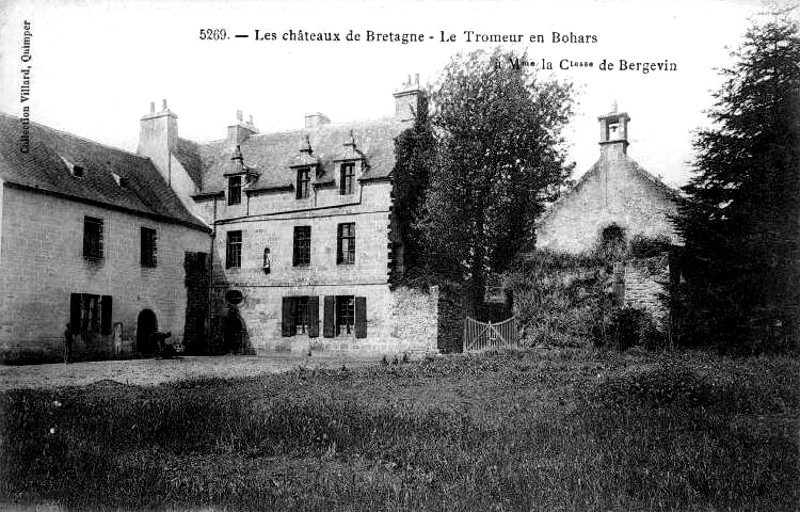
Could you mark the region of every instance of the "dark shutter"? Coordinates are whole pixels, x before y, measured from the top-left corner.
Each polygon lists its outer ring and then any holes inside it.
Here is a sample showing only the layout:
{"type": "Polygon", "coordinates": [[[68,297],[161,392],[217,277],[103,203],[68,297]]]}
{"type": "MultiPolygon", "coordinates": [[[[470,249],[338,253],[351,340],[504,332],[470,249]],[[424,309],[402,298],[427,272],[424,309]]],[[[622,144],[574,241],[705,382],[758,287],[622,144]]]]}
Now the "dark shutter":
{"type": "Polygon", "coordinates": [[[324,296],[324,314],[323,337],[334,337],[335,327],[335,296],[324,296]]]}
{"type": "Polygon", "coordinates": [[[70,326],[73,332],[77,332],[81,330],[81,294],[76,293],[72,293],[70,297],[70,326]]]}
{"type": "Polygon", "coordinates": [[[355,338],[367,338],[367,318],[366,297],[355,297],[355,338]]]}
{"type": "Polygon", "coordinates": [[[308,333],[309,337],[319,337],[319,298],[316,296],[310,296],[308,299],[308,333]]]}
{"type": "Polygon", "coordinates": [[[101,303],[101,334],[108,335],[112,333],[112,296],[102,296],[101,303]]]}
{"type": "Polygon", "coordinates": [[[285,337],[292,336],[295,330],[293,315],[294,311],[292,297],[283,297],[282,306],[282,336],[285,337]]]}

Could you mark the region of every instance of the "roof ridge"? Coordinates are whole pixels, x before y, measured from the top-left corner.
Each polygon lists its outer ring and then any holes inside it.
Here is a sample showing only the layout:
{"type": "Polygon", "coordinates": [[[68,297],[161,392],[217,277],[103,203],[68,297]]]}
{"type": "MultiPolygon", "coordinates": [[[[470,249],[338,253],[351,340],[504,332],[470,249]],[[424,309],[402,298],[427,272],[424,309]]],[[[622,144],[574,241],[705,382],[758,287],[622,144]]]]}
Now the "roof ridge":
{"type": "MultiPolygon", "coordinates": [[[[52,131],[62,135],[65,135],[75,139],[97,145],[109,149],[117,151],[139,158],[146,160],[150,159],[143,156],[125,149],[114,146],[104,143],[60,129],[33,121],[30,121],[31,124],[43,129],[52,131]]],[[[22,119],[18,116],[8,114],[4,112],[0,112],[1,115],[11,118],[22,119]]]]}

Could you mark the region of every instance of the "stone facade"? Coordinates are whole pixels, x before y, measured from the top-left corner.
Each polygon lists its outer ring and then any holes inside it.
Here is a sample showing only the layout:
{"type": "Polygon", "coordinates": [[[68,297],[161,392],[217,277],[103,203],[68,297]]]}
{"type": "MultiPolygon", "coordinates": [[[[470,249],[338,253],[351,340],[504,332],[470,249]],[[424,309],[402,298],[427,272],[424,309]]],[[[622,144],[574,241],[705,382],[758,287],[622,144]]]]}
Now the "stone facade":
{"type": "Polygon", "coordinates": [[[391,174],[394,166],[394,137],[413,124],[416,115],[425,115],[425,99],[417,80],[409,80],[395,94],[395,116],[376,120],[334,124],[322,113],[307,114],[301,129],[263,134],[240,113],[223,140],[200,145],[178,137],[176,115],[166,108],[143,116],[139,153],[150,158],[190,211],[202,217],[212,228],[209,351],[214,352],[241,352],[263,354],[278,352],[306,353],[340,351],[396,353],[436,351],[436,291],[392,290],[388,282],[391,271],[401,271],[402,238],[394,229],[391,174]]]}
{"type": "MultiPolygon", "coordinates": [[[[618,113],[615,108],[613,112],[599,117],[601,154],[599,159],[571,190],[552,205],[537,226],[537,247],[569,253],[589,252],[603,243],[604,233],[614,230],[624,244],[638,235],[650,238],[661,238],[675,244],[680,242],[670,218],[678,213],[679,194],[653,176],[627,155],[630,116],[625,113],[618,113]]],[[[648,260],[632,260],[618,263],[618,276],[619,297],[625,297],[615,305],[641,308],[650,313],[662,327],[666,328],[667,312],[661,300],[669,280],[669,267],[665,256],[648,260]]]]}
{"type": "Polygon", "coordinates": [[[168,202],[169,195],[179,205],[171,191],[144,159],[87,141],[72,145],[72,138],[36,126],[38,149],[30,156],[9,154],[5,145],[0,173],[0,357],[7,361],[62,359],[65,326],[68,322],[77,323],[74,353],[77,359],[131,354],[139,349],[137,342],[140,316],[144,310],[154,313],[157,330],[172,332],[173,343],[182,343],[187,304],[187,292],[183,263],[187,252],[209,253],[210,245],[209,229],[183,212],[173,215],[152,200],[149,207],[126,202],[126,195],[153,194],[155,186],[168,202]],[[102,221],[102,257],[88,258],[85,252],[86,217],[102,221]],[[130,177],[137,182],[127,189],[116,184],[105,166],[95,166],[96,158],[120,172],[153,172],[154,181],[144,184],[145,176],[130,177]],[[146,266],[141,262],[142,227],[154,230],[156,237],[154,263],[146,266]],[[58,153],[68,162],[79,162],[85,166],[83,177],[72,176],[65,161],[46,159],[49,150],[58,153]],[[44,171],[66,182],[55,183],[35,174],[44,171]],[[106,193],[118,195],[118,202],[103,202],[106,193]]]}
{"type": "Polygon", "coordinates": [[[600,158],[572,189],[553,204],[537,225],[537,247],[566,252],[577,253],[590,250],[600,242],[603,230],[614,224],[622,229],[625,237],[628,241],[638,234],[649,237],[663,236],[675,243],[679,241],[669,216],[677,214],[678,194],[644,169],[627,155],[628,141],[628,123],[630,119],[626,113],[613,112],[599,118],[601,130],[601,151],[600,158]]]}

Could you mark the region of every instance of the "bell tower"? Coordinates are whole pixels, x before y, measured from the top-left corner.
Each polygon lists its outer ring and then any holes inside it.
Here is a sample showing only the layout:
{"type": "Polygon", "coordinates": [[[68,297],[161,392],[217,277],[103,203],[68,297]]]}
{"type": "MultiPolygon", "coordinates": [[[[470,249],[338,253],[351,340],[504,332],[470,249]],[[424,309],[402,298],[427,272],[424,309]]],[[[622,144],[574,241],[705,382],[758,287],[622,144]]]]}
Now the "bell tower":
{"type": "Polygon", "coordinates": [[[617,158],[627,153],[628,141],[628,125],[630,118],[626,112],[619,112],[616,100],[612,106],[612,111],[607,114],[598,117],[600,125],[600,133],[601,157],[612,158],[617,158]]]}

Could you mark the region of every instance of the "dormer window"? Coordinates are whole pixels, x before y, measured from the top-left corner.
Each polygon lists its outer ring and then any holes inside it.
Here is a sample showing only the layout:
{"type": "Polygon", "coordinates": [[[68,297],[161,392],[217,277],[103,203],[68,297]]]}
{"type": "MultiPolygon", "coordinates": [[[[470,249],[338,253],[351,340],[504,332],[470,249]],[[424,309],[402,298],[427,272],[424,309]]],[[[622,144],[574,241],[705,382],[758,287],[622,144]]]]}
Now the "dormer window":
{"type": "Polygon", "coordinates": [[[72,176],[78,178],[84,178],[84,167],[75,164],[64,157],[59,155],[62,160],[66,166],[72,176]]]}
{"type": "Polygon", "coordinates": [[[117,185],[121,188],[128,188],[128,179],[115,173],[111,173],[117,185]]]}
{"type": "Polygon", "coordinates": [[[354,193],[355,171],[355,164],[352,162],[346,162],[341,164],[340,173],[340,195],[350,195],[354,193]]]}
{"type": "Polygon", "coordinates": [[[296,199],[305,199],[309,197],[310,183],[310,167],[304,167],[297,170],[296,191],[296,199]]]}
{"type": "Polygon", "coordinates": [[[242,184],[242,180],[241,176],[230,176],[228,179],[228,205],[236,205],[241,203],[242,184]]]}

